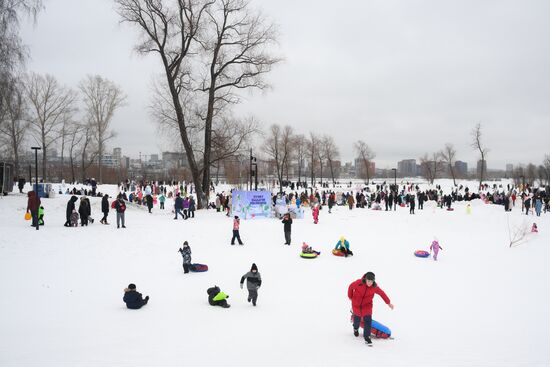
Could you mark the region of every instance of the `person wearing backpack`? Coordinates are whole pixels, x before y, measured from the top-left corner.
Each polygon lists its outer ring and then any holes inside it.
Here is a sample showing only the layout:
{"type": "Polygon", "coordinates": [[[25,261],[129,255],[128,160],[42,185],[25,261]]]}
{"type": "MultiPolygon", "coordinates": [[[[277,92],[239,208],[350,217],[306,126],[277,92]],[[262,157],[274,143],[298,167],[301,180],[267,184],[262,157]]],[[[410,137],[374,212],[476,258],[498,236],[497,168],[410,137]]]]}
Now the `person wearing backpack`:
{"type": "Polygon", "coordinates": [[[122,228],[126,228],[125,225],[125,214],[126,206],[124,201],[122,197],[123,196],[119,194],[114,204],[117,215],[117,229],[120,228],[121,221],[122,223],[122,228]]]}

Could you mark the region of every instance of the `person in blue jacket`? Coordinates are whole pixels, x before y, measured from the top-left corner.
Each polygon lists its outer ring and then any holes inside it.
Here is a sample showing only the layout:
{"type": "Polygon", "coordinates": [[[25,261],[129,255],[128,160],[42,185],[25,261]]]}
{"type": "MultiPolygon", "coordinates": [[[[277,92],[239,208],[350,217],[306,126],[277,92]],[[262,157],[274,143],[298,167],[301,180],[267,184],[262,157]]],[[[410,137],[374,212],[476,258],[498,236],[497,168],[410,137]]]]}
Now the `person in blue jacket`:
{"type": "Polygon", "coordinates": [[[146,296],[143,300],[142,294],[136,291],[136,285],[132,283],[127,286],[124,290],[125,294],[124,295],[123,300],[126,304],[127,308],[132,309],[139,309],[143,306],[147,304],[150,296],[146,296]]]}
{"type": "Polygon", "coordinates": [[[341,236],[335,247],[335,251],[336,250],[343,252],[345,257],[346,257],[349,255],[353,255],[353,252],[349,249],[350,245],[348,241],[346,240],[344,236],[341,236]]]}

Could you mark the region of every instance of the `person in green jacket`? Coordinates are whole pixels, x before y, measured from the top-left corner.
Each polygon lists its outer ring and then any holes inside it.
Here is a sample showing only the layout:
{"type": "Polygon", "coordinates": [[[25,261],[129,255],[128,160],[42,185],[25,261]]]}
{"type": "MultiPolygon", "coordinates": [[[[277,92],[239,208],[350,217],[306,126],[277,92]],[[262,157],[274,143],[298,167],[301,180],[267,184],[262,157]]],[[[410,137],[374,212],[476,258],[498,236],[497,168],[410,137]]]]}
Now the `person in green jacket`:
{"type": "Polygon", "coordinates": [[[349,249],[350,245],[348,241],[346,240],[344,236],[341,236],[335,247],[335,251],[336,250],[343,252],[345,257],[346,257],[349,255],[353,255],[353,252],[349,249]]]}
{"type": "Polygon", "coordinates": [[[224,308],[229,308],[230,306],[227,302],[227,298],[229,298],[229,296],[223,292],[222,292],[218,286],[213,286],[215,287],[212,287],[207,290],[208,296],[208,301],[210,305],[215,306],[220,306],[224,308]]]}
{"type": "Polygon", "coordinates": [[[160,209],[164,209],[164,205],[166,198],[162,193],[159,197],[160,209]]]}
{"type": "Polygon", "coordinates": [[[44,210],[43,206],[40,206],[38,210],[38,224],[40,225],[44,225],[44,210]]]}

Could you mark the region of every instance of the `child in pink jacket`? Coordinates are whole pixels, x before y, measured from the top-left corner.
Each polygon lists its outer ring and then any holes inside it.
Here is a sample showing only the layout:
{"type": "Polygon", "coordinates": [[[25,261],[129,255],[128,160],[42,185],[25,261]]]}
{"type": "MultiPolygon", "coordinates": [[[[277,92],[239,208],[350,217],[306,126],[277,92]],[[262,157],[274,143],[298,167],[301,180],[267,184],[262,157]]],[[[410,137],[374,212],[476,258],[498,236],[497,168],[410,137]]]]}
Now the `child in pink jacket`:
{"type": "Polygon", "coordinates": [[[433,257],[434,261],[437,261],[437,258],[439,250],[442,250],[442,248],[437,240],[435,238],[430,247],[430,253],[433,249],[434,254],[433,257]]]}

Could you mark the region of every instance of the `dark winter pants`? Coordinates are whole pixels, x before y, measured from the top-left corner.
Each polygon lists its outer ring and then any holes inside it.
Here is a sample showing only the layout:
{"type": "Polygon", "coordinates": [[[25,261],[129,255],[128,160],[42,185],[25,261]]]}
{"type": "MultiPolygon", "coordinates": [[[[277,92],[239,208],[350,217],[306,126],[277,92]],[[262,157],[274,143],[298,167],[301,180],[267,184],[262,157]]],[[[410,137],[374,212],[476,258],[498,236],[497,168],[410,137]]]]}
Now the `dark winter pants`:
{"type": "Polygon", "coordinates": [[[195,210],[191,210],[190,208],[189,213],[189,217],[194,218],[194,214],[195,210]]]}
{"type": "Polygon", "coordinates": [[[415,214],[414,209],[415,211],[415,207],[414,205],[410,205],[410,214],[415,214]]]}
{"type": "Polygon", "coordinates": [[[179,212],[180,216],[184,217],[182,211],[181,213],[181,209],[175,209],[175,218],[173,219],[177,219],[178,218],[178,214],[179,212]]]}
{"type": "Polygon", "coordinates": [[[184,274],[185,273],[189,273],[190,265],[191,264],[183,263],[184,274]]]}
{"type": "Polygon", "coordinates": [[[285,236],[285,244],[290,245],[291,243],[291,231],[286,231],[284,232],[285,236]]]}
{"type": "Polygon", "coordinates": [[[183,212],[183,216],[184,220],[188,219],[189,215],[188,214],[188,209],[185,209],[184,207],[183,212]]]}
{"type": "Polygon", "coordinates": [[[164,209],[164,202],[160,202],[160,209],[164,209]]]}
{"type": "Polygon", "coordinates": [[[30,213],[31,213],[32,221],[32,226],[35,227],[37,226],[38,216],[38,211],[36,210],[31,210],[30,213]]]}
{"type": "Polygon", "coordinates": [[[233,230],[233,236],[231,241],[231,245],[235,245],[234,244],[236,238],[241,246],[244,243],[241,240],[239,232],[239,230],[233,230]]]}
{"type": "MultiPolygon", "coordinates": [[[[363,316],[364,328],[364,332],[363,334],[364,338],[370,337],[371,333],[372,315],[365,315],[367,316],[363,316]]],[[[361,317],[356,315],[353,315],[353,329],[358,330],[360,325],[361,317]]]]}
{"type": "Polygon", "coordinates": [[[103,217],[101,221],[102,222],[106,223],[107,221],[108,213],[110,212],[106,211],[108,212],[103,212],[103,217]]]}
{"type": "Polygon", "coordinates": [[[256,304],[258,296],[258,291],[256,290],[249,289],[248,291],[249,293],[248,298],[248,302],[252,302],[253,305],[256,306],[256,304]]]}

